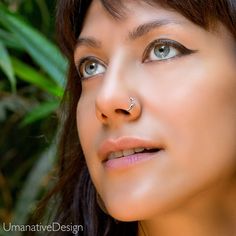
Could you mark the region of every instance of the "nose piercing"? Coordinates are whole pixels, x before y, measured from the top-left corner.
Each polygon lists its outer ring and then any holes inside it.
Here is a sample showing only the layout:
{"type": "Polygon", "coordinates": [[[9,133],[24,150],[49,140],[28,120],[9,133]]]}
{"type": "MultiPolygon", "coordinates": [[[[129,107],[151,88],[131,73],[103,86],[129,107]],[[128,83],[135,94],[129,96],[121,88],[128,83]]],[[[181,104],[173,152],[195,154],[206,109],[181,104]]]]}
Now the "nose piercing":
{"type": "Polygon", "coordinates": [[[129,112],[134,108],[135,104],[135,99],[131,97],[129,97],[130,103],[129,108],[125,111],[129,112]]]}

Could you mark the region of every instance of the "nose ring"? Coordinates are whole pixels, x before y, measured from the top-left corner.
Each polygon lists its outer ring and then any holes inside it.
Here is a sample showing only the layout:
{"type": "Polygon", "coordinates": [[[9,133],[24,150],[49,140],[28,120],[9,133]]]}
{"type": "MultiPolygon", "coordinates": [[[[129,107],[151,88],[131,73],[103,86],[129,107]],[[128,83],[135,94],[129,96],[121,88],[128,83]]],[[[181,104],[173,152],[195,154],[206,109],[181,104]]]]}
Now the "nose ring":
{"type": "Polygon", "coordinates": [[[129,112],[134,108],[135,104],[135,99],[133,97],[129,97],[130,103],[129,108],[125,111],[129,112]]]}

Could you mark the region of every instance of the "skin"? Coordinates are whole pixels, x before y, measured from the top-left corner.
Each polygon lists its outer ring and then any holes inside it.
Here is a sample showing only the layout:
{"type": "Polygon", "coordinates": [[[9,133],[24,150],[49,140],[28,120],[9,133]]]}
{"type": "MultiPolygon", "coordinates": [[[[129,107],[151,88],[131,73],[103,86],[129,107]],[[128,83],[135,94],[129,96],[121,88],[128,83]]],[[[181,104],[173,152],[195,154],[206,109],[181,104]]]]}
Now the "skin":
{"type": "Polygon", "coordinates": [[[81,42],[75,50],[74,58],[77,67],[81,58],[92,56],[100,60],[104,65],[98,74],[82,80],[82,93],[77,108],[77,125],[80,140],[93,183],[101,196],[110,215],[121,221],[140,221],[139,235],[159,236],[188,235],[235,235],[236,208],[233,203],[236,196],[235,190],[236,141],[236,58],[234,54],[235,41],[225,27],[219,24],[214,32],[209,32],[194,24],[178,13],[138,2],[126,2],[126,16],[119,20],[115,19],[102,7],[99,1],[95,0],[88,11],[80,38],[92,38],[99,42],[98,47],[81,42]],[[109,170],[105,168],[97,152],[104,140],[129,136],[144,139],[163,147],[163,151],[155,158],[121,170],[109,170]],[[178,52],[178,56],[159,61],[149,55],[144,59],[143,55],[148,45],[153,41],[162,38],[174,40],[194,51],[186,56],[178,52]],[[154,20],[165,20],[173,22],[153,29],[135,39],[129,39],[129,33],[140,25],[154,20]],[[136,106],[131,113],[122,112],[129,106],[129,96],[136,98],[136,106]]]}

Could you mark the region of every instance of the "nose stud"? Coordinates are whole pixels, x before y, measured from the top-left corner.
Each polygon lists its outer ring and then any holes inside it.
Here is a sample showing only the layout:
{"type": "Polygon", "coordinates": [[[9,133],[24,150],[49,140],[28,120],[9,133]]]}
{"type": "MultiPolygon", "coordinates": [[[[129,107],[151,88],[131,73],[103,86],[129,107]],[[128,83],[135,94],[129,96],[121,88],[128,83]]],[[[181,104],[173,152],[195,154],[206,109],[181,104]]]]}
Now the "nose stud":
{"type": "Polygon", "coordinates": [[[130,103],[129,108],[125,111],[130,112],[135,106],[135,99],[133,97],[129,97],[130,103]]]}

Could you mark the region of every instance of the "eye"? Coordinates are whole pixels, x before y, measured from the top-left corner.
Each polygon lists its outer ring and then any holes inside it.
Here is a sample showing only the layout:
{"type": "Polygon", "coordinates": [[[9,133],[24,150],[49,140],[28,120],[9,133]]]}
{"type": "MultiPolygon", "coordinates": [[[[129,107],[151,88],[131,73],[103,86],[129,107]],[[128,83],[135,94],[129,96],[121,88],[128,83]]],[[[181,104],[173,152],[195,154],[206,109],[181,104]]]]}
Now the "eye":
{"type": "Polygon", "coordinates": [[[96,58],[88,57],[87,58],[83,58],[78,64],[78,65],[77,69],[79,74],[81,78],[81,79],[85,79],[101,74],[105,72],[106,68],[104,64],[97,59],[96,58]]]}
{"type": "Polygon", "coordinates": [[[152,51],[151,49],[150,56],[150,60],[162,60],[169,59],[178,55],[179,54],[178,50],[175,49],[175,48],[168,45],[158,45],[154,47],[152,51]]]}
{"type": "Polygon", "coordinates": [[[161,61],[171,59],[176,57],[190,54],[194,52],[194,50],[191,50],[185,47],[181,44],[175,41],[167,39],[158,39],[160,40],[155,40],[155,41],[151,43],[145,51],[144,58],[144,62],[155,61],[161,61]]]}

